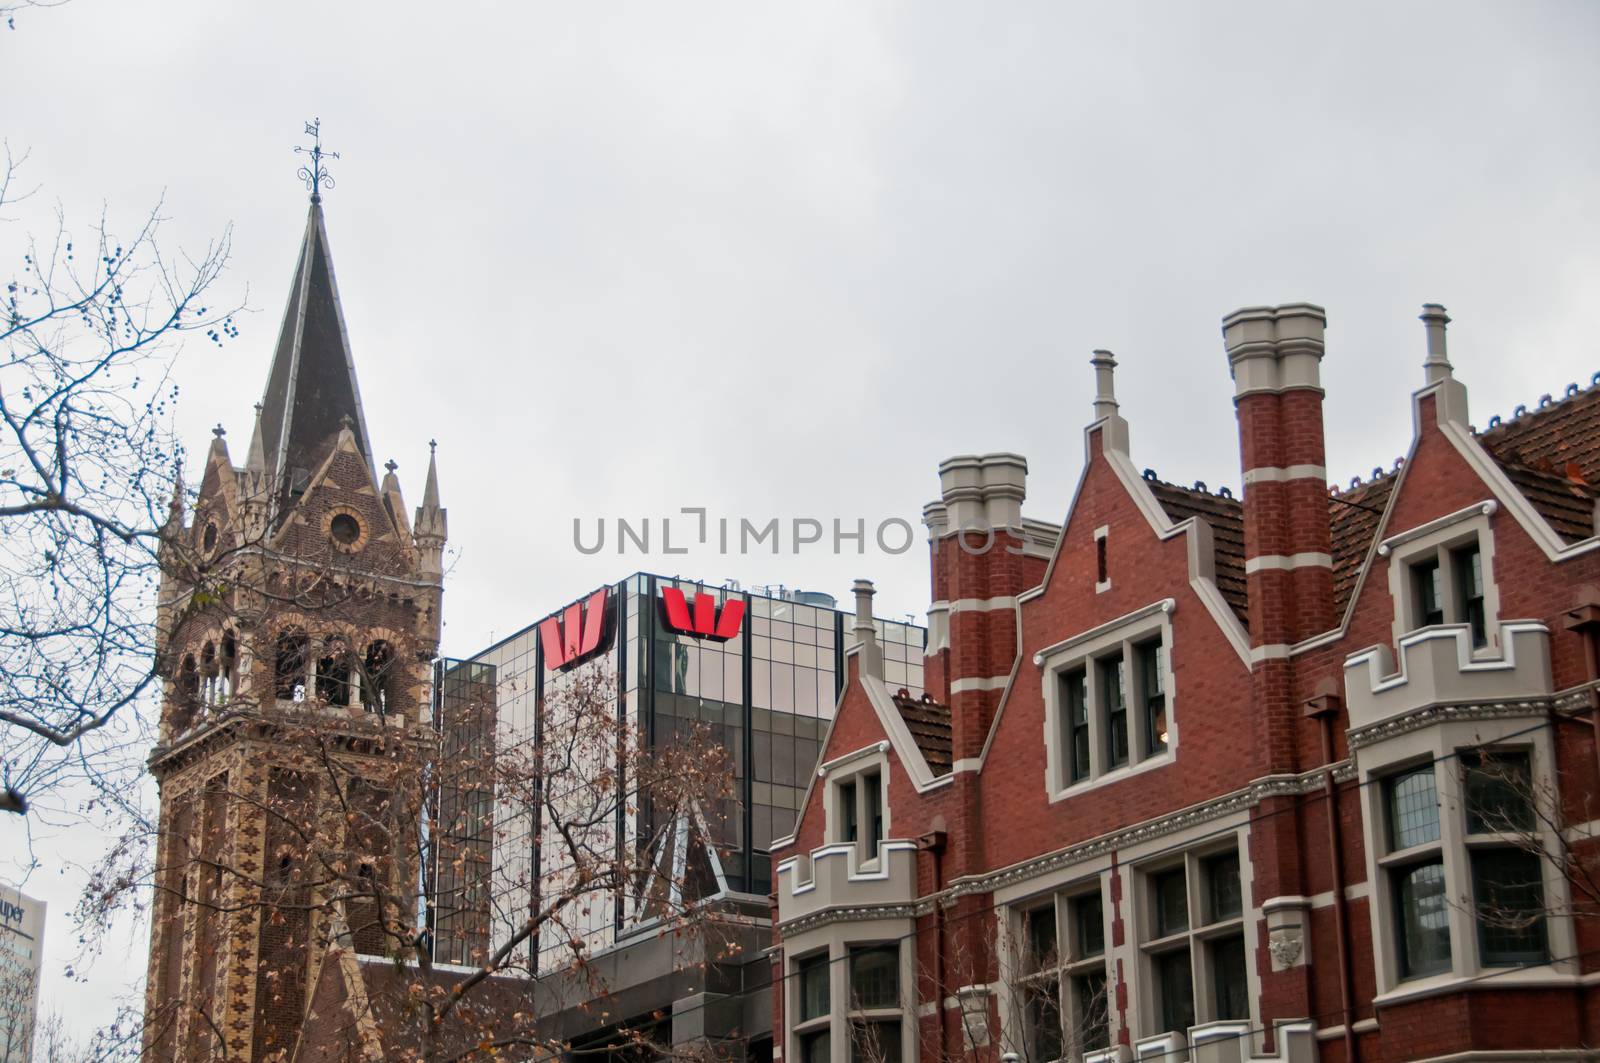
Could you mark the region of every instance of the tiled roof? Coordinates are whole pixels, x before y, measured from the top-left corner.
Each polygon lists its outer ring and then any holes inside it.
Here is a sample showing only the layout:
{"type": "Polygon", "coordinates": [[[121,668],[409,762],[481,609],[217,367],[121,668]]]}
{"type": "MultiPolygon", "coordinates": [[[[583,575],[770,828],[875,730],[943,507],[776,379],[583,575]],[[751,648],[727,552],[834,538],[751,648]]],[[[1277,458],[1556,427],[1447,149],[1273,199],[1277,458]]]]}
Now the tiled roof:
{"type": "Polygon", "coordinates": [[[936,777],[951,773],[953,758],[953,737],[951,711],[949,706],[938,703],[928,693],[916,698],[903,688],[893,695],[894,702],[931,771],[936,777]]]}
{"type": "MultiPolygon", "coordinates": [[[[1572,389],[1560,400],[1543,399],[1541,405],[1502,423],[1495,423],[1476,438],[1514,484],[1566,542],[1576,542],[1596,534],[1595,517],[1600,481],[1600,377],[1587,389],[1572,389]]],[[[1194,516],[1205,520],[1212,528],[1217,586],[1241,621],[1248,624],[1241,501],[1237,499],[1161,481],[1147,474],[1145,482],[1172,521],[1179,522],[1194,516]]],[[[1335,603],[1338,616],[1346,610],[1397,478],[1392,470],[1329,497],[1335,603]]]]}
{"type": "Polygon", "coordinates": [[[1395,474],[1390,472],[1329,497],[1331,549],[1336,617],[1342,618],[1346,609],[1396,480],[1395,474]]]}
{"type": "Polygon", "coordinates": [[[1237,499],[1212,494],[1196,488],[1186,488],[1146,477],[1147,485],[1173,521],[1180,522],[1194,515],[1203,519],[1211,526],[1215,557],[1215,576],[1219,591],[1242,622],[1248,626],[1246,581],[1244,564],[1245,552],[1241,502],[1237,499]]]}
{"type": "Polygon", "coordinates": [[[1600,386],[1573,391],[1558,401],[1550,401],[1509,421],[1493,425],[1478,435],[1478,441],[1565,542],[1575,542],[1595,534],[1594,510],[1595,488],[1590,485],[1600,483],[1600,386]]]}

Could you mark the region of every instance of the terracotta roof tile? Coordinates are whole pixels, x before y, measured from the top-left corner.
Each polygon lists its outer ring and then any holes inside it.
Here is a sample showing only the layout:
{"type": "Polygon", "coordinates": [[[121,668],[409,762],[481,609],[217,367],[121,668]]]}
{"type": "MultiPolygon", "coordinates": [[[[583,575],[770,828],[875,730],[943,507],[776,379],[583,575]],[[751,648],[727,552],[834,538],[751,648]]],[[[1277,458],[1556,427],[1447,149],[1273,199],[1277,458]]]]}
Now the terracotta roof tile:
{"type": "Polygon", "coordinates": [[[1336,616],[1342,618],[1347,607],[1397,478],[1394,473],[1389,473],[1329,497],[1331,546],[1336,616]]]}
{"type": "Polygon", "coordinates": [[[951,711],[949,706],[938,703],[928,693],[916,698],[903,688],[893,695],[894,702],[931,771],[936,776],[948,775],[953,769],[953,737],[951,711]]]}
{"type": "Polygon", "coordinates": [[[1244,562],[1245,552],[1241,502],[1235,499],[1147,478],[1147,485],[1173,521],[1180,522],[1194,516],[1204,520],[1211,526],[1215,557],[1215,572],[1218,589],[1240,620],[1248,626],[1247,612],[1248,608],[1244,562]]]}
{"type": "Polygon", "coordinates": [[[1594,507],[1596,491],[1592,485],[1600,483],[1600,386],[1574,392],[1479,433],[1478,441],[1565,542],[1575,542],[1595,534],[1594,507]]]}

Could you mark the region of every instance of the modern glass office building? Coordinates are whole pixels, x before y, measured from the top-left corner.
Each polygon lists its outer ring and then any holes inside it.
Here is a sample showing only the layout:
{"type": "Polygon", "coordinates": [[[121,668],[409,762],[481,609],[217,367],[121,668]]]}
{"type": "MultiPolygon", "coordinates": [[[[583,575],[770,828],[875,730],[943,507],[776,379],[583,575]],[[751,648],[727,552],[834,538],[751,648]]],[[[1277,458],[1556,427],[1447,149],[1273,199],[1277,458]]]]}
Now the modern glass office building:
{"type": "MultiPolygon", "coordinates": [[[[735,771],[734,797],[707,817],[720,842],[710,861],[707,894],[743,900],[764,918],[771,885],[770,842],[789,833],[843,684],[844,656],[853,615],[839,610],[830,596],[772,588],[746,589],[638,573],[586,595],[467,659],[439,662],[435,702],[446,725],[458,706],[493,697],[495,738],[499,748],[542,739],[556,722],[539,716],[560,686],[585,673],[606,675],[617,703],[645,742],[665,743],[687,723],[702,723],[727,749],[735,771]]],[[[469,963],[474,941],[498,936],[493,924],[511,925],[528,910],[533,883],[558,881],[562,867],[540,865],[540,854],[559,851],[559,844],[534,844],[541,829],[536,813],[497,800],[489,928],[443,904],[435,929],[437,957],[443,962],[469,963]]],[[[921,694],[925,628],[878,619],[889,684],[921,694]]],[[[621,940],[637,920],[623,897],[614,903],[590,905],[582,932],[591,955],[621,940]]],[[[542,971],[565,961],[567,942],[544,942],[534,965],[542,971]]],[[[619,814],[614,841],[628,845],[642,826],[619,814]]],[[[441,881],[441,893],[465,884],[441,881]]]]}

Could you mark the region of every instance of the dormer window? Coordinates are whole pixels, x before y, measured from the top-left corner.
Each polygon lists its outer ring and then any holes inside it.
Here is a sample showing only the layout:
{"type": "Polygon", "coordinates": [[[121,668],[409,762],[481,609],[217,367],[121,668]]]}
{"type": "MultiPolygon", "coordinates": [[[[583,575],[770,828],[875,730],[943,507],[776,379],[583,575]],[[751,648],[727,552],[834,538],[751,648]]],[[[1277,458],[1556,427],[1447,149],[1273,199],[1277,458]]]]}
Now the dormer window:
{"type": "Polygon", "coordinates": [[[1391,574],[1390,583],[1396,609],[1395,636],[1397,640],[1413,630],[1440,626],[1466,626],[1473,651],[1488,649],[1497,641],[1496,617],[1499,597],[1492,576],[1493,547],[1489,519],[1493,503],[1483,503],[1396,536],[1382,544],[1380,551],[1390,556],[1391,574]]]}
{"type": "Polygon", "coordinates": [[[885,823],[884,761],[880,758],[859,761],[852,767],[845,768],[831,781],[832,805],[830,841],[853,846],[857,865],[871,864],[879,858],[880,847],[886,836],[885,823]]]}
{"type": "Polygon", "coordinates": [[[1417,627],[1467,623],[1470,629],[1473,648],[1480,649],[1487,645],[1487,627],[1482,556],[1478,541],[1474,538],[1458,546],[1439,548],[1431,554],[1411,563],[1415,622],[1417,627]]]}
{"type": "Polygon", "coordinates": [[[1040,652],[1035,659],[1043,673],[1047,714],[1047,784],[1052,794],[1165,762],[1171,756],[1177,733],[1172,723],[1172,695],[1169,602],[1162,602],[1040,652]]]}

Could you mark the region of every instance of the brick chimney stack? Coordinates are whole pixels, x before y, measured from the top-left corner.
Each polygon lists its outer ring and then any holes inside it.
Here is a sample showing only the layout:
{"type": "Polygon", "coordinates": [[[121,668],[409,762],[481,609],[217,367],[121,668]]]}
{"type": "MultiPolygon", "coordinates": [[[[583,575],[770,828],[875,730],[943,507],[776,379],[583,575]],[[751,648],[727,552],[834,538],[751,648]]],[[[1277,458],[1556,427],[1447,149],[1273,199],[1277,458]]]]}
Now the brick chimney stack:
{"type": "Polygon", "coordinates": [[[1320,374],[1326,318],[1323,308],[1306,302],[1270,307],[1248,307],[1223,318],[1224,341],[1235,385],[1243,477],[1243,507],[1250,636],[1258,659],[1284,658],[1288,647],[1334,627],[1332,563],[1320,374]]]}
{"type": "Polygon", "coordinates": [[[953,456],[940,464],[941,502],[931,507],[939,517],[929,522],[938,629],[929,635],[943,638],[942,647],[930,640],[930,649],[943,659],[933,672],[941,676],[943,693],[952,709],[956,761],[980,755],[1005,681],[1014,663],[1017,649],[1014,597],[1037,582],[1024,563],[1021,507],[1025,497],[1027,462],[1022,456],[1010,453],[953,456]]]}

